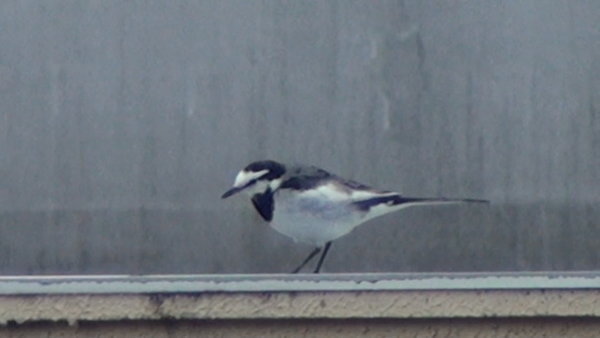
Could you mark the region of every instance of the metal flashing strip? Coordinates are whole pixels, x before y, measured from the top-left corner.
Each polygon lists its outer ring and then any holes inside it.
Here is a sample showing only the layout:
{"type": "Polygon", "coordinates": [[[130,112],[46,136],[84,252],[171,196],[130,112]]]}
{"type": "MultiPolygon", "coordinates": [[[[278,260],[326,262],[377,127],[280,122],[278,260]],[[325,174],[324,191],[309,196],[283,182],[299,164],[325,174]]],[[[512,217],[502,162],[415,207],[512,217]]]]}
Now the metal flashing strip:
{"type": "Polygon", "coordinates": [[[157,293],[196,293],[219,292],[297,292],[330,291],[455,290],[578,289],[600,289],[600,272],[583,271],[579,272],[527,272],[493,273],[380,273],[358,274],[297,274],[248,274],[212,275],[150,275],[138,276],[116,275],[56,276],[8,276],[0,277],[0,295],[69,294],[134,294],[157,293]]]}

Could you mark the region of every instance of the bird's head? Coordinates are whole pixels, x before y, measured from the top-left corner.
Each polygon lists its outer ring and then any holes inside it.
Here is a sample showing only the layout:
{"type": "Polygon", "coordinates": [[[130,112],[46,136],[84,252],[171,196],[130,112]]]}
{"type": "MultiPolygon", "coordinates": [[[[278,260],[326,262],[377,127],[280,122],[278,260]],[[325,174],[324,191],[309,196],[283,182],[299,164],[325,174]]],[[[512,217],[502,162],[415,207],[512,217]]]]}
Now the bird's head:
{"type": "Polygon", "coordinates": [[[223,194],[221,198],[227,198],[239,192],[243,191],[251,195],[263,193],[270,189],[272,191],[278,188],[281,183],[281,178],[286,170],[284,165],[275,161],[266,160],[253,162],[248,165],[237,174],[232,188],[223,194]]]}

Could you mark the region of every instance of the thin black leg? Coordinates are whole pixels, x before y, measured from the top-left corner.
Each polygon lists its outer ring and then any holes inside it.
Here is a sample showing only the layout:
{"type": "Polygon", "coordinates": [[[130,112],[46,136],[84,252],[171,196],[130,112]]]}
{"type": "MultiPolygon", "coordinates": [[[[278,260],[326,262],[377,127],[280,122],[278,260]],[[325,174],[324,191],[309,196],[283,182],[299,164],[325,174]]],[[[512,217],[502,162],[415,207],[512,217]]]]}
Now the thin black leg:
{"type": "Polygon", "coordinates": [[[318,262],[318,264],[315,270],[314,269],[314,273],[319,273],[320,270],[325,257],[327,254],[329,250],[332,243],[330,240],[329,242],[327,242],[325,246],[322,254],[318,262]]]}
{"type": "Polygon", "coordinates": [[[298,273],[313,257],[321,251],[321,248],[317,247],[318,248],[315,248],[301,264],[297,268],[292,271],[292,273],[298,273]]]}

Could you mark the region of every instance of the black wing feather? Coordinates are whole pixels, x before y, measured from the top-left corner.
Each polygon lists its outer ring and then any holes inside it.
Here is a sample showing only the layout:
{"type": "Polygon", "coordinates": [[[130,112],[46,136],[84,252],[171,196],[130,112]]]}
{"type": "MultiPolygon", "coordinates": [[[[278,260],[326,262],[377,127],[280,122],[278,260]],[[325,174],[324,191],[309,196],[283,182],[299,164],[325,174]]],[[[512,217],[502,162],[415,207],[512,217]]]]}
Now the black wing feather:
{"type": "Polygon", "coordinates": [[[373,190],[373,189],[363,184],[354,181],[343,179],[322,169],[312,166],[306,167],[298,167],[290,169],[290,177],[282,182],[280,188],[298,190],[306,190],[315,188],[323,184],[325,181],[334,180],[339,184],[347,189],[364,190],[373,190]]]}
{"type": "Polygon", "coordinates": [[[422,202],[434,201],[434,199],[422,198],[417,198],[403,197],[399,195],[392,195],[386,196],[372,198],[351,203],[358,209],[362,211],[368,211],[371,207],[383,204],[392,205],[399,205],[407,203],[422,202]]]}
{"type": "Polygon", "coordinates": [[[391,196],[386,196],[371,198],[351,203],[359,210],[364,211],[368,211],[372,207],[383,204],[390,205],[390,206],[411,203],[434,203],[438,202],[443,203],[490,203],[486,200],[474,199],[462,199],[440,198],[424,198],[404,197],[400,195],[389,195],[391,196]]]}

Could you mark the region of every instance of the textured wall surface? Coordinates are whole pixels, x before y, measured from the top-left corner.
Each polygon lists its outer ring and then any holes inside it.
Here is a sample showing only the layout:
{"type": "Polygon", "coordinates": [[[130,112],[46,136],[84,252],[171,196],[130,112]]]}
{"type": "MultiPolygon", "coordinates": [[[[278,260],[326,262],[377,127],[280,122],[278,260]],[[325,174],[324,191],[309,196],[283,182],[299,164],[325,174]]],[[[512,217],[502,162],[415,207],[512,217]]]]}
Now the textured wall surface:
{"type": "Polygon", "coordinates": [[[494,336],[527,337],[596,337],[600,326],[600,292],[596,290],[514,290],[492,291],[429,291],[338,292],[226,293],[87,295],[52,295],[0,296],[0,337],[104,337],[108,336],[141,337],[243,336],[248,337],[320,336],[351,337],[393,336],[406,337],[490,337],[494,336]]]}
{"type": "Polygon", "coordinates": [[[489,207],[473,206],[411,209],[373,221],[334,243],[323,270],[332,272],[405,271],[568,270],[600,268],[600,252],[597,248],[600,226],[600,2],[596,1],[362,1],[122,1],[4,0],[0,5],[0,274],[81,273],[237,273],[290,271],[311,248],[296,244],[265,226],[245,199],[219,200],[239,169],[252,160],[265,158],[311,163],[368,184],[412,195],[487,198],[494,203],[489,207]]]}
{"type": "Polygon", "coordinates": [[[6,327],[0,327],[0,337],[71,337],[114,337],[143,338],[158,337],[162,338],[207,336],[214,337],[385,337],[518,337],[526,338],[535,337],[566,337],[595,338],[600,328],[600,322],[595,319],[560,318],[518,319],[495,318],[474,320],[462,319],[411,319],[353,320],[281,321],[264,320],[258,321],[184,321],[150,322],[136,321],[114,322],[84,322],[74,326],[68,326],[63,323],[40,323],[6,327]]]}
{"type": "Polygon", "coordinates": [[[244,319],[250,320],[287,319],[338,319],[361,318],[377,319],[390,318],[427,318],[431,319],[450,318],[485,318],[489,317],[538,318],[550,317],[563,318],[600,317],[600,290],[586,290],[409,290],[370,291],[266,292],[176,293],[172,292],[141,294],[130,293],[120,294],[78,294],[0,295],[0,323],[29,323],[45,321],[75,323],[89,321],[157,320],[204,320],[208,319],[221,320],[244,319]]]}

